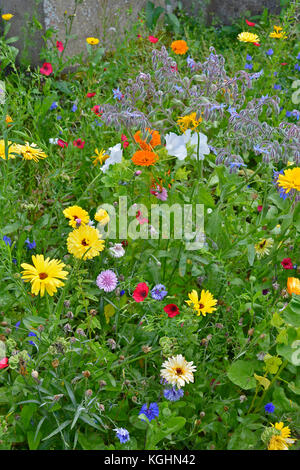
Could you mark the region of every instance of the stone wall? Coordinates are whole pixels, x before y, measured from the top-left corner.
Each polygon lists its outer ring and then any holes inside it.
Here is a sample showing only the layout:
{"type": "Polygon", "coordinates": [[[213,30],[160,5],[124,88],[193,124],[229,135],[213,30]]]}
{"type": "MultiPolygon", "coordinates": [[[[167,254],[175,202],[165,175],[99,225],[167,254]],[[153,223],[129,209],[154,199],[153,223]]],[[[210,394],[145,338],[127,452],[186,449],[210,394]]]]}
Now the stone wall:
{"type": "MultiPolygon", "coordinates": [[[[20,36],[19,41],[15,44],[18,49],[22,51],[22,58],[29,63],[35,65],[40,63],[39,53],[44,44],[42,37],[43,31],[53,27],[57,31],[58,39],[65,43],[65,30],[64,21],[65,15],[73,14],[76,0],[0,0],[0,7],[1,13],[13,13],[14,17],[11,22],[10,36],[20,36]],[[34,15],[38,22],[31,19],[34,15]]],[[[83,0],[77,9],[72,31],[74,36],[67,46],[66,53],[71,56],[86,50],[86,37],[91,36],[98,37],[105,46],[111,45],[120,40],[125,29],[130,29],[137,19],[139,11],[147,4],[147,0],[83,0]]],[[[266,7],[273,12],[279,11],[280,0],[252,0],[181,0],[184,7],[187,11],[210,24],[213,16],[219,18],[220,24],[229,24],[235,18],[243,16],[246,10],[258,15],[266,7]]],[[[157,5],[164,5],[166,0],[152,0],[157,5]]],[[[171,0],[173,7],[177,4],[177,0],[171,0]]]]}

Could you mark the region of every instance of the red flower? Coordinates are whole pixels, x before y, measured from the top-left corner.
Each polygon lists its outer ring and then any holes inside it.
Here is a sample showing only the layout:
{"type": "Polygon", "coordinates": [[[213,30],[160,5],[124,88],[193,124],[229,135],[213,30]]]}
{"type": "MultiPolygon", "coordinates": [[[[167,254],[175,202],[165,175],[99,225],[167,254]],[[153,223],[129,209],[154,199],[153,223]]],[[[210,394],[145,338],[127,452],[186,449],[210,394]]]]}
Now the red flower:
{"type": "Polygon", "coordinates": [[[169,318],[172,318],[179,314],[180,314],[179,310],[176,304],[169,304],[164,307],[164,310],[167,314],[169,318]]]}
{"type": "Polygon", "coordinates": [[[63,139],[58,139],[57,145],[58,144],[60,147],[65,148],[63,147],[68,147],[68,143],[62,140],[63,139]]]}
{"type": "Polygon", "coordinates": [[[63,43],[61,41],[57,41],[56,44],[56,46],[60,53],[61,52],[65,49],[64,48],[63,43]]]}
{"type": "Polygon", "coordinates": [[[149,37],[148,35],[148,40],[152,43],[157,43],[158,42],[158,38],[155,37],[151,35],[149,37]]]}
{"type": "Polygon", "coordinates": [[[293,264],[291,258],[285,258],[281,261],[281,265],[282,265],[284,269],[293,269],[293,264]]]}
{"type": "Polygon", "coordinates": [[[264,206],[260,205],[258,206],[257,207],[257,211],[260,213],[262,211],[263,207],[264,206]]]}
{"type": "Polygon", "coordinates": [[[94,105],[96,106],[92,106],[94,107],[90,109],[98,116],[101,116],[102,112],[101,110],[100,112],[100,105],[94,105]]]}
{"type": "Polygon", "coordinates": [[[171,66],[172,73],[173,72],[177,72],[178,70],[178,66],[176,63],[176,66],[171,66]]]}
{"type": "Polygon", "coordinates": [[[8,367],[9,363],[8,365],[8,358],[5,357],[5,359],[4,357],[1,361],[0,359],[0,369],[4,369],[4,368],[8,367]]]}
{"type": "Polygon", "coordinates": [[[87,93],[86,97],[91,98],[95,96],[97,94],[94,92],[90,92],[88,93],[87,93]]]}
{"type": "Polygon", "coordinates": [[[248,26],[254,27],[256,24],[252,22],[251,22],[246,19],[247,20],[245,20],[248,26]]]}
{"type": "Polygon", "coordinates": [[[49,76],[53,71],[53,69],[51,63],[48,63],[46,61],[40,69],[40,73],[46,76],[49,76]]]}
{"type": "Polygon", "coordinates": [[[260,47],[260,44],[255,42],[253,44],[256,46],[260,47]]]}
{"type": "Polygon", "coordinates": [[[284,66],[288,64],[286,63],[281,63],[280,65],[284,66]]]}
{"type": "Polygon", "coordinates": [[[148,296],[149,288],[146,283],[143,282],[138,284],[133,293],[133,297],[136,302],[141,302],[148,296]]]}
{"type": "Polygon", "coordinates": [[[73,141],[73,144],[75,147],[82,148],[80,149],[84,148],[85,142],[86,141],[82,141],[79,137],[79,139],[73,141]]]}
{"type": "Polygon", "coordinates": [[[124,149],[128,147],[129,146],[129,142],[128,141],[124,141],[123,143],[123,147],[124,149]]]}

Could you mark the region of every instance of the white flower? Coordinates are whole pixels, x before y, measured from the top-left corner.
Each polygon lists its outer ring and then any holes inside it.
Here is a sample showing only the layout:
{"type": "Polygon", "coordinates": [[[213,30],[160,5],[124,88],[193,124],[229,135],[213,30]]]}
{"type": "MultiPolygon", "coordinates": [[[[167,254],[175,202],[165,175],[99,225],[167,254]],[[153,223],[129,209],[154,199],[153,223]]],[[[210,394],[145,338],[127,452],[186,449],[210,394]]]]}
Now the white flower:
{"type": "Polygon", "coordinates": [[[124,256],[125,252],[125,251],[121,243],[118,243],[109,248],[109,251],[112,256],[116,258],[120,258],[120,257],[124,256]]]}
{"type": "Polygon", "coordinates": [[[190,129],[189,129],[184,133],[186,134],[183,134],[185,138],[185,143],[189,145],[194,147],[194,152],[192,155],[192,157],[197,159],[198,136],[199,134],[199,158],[200,160],[204,160],[204,155],[206,155],[210,153],[210,151],[209,147],[207,143],[207,137],[206,135],[201,133],[202,132],[192,134],[190,129]]]}
{"type": "Polygon", "coordinates": [[[105,173],[109,167],[109,166],[117,163],[121,163],[122,159],[123,150],[121,148],[121,142],[113,147],[111,147],[107,150],[109,150],[109,157],[101,168],[101,170],[105,173]]]}
{"type": "Polygon", "coordinates": [[[169,155],[177,157],[179,160],[183,160],[187,157],[187,152],[184,135],[179,136],[172,132],[165,136],[166,144],[166,149],[169,155]]]}
{"type": "Polygon", "coordinates": [[[58,138],[49,138],[49,143],[52,144],[57,144],[58,142],[58,138]]]}

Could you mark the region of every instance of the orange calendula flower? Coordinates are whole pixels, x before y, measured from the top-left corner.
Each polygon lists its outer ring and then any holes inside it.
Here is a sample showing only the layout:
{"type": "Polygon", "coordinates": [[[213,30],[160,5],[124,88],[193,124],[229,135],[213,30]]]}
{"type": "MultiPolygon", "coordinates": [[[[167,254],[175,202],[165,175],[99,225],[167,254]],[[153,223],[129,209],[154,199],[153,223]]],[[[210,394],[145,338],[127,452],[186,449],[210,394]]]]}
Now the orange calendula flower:
{"type": "Polygon", "coordinates": [[[142,150],[135,152],[131,159],[134,164],[140,166],[149,166],[153,165],[157,162],[158,158],[158,155],[153,152],[146,150],[142,150]]]}
{"type": "Polygon", "coordinates": [[[161,138],[159,132],[155,130],[149,129],[151,128],[146,128],[146,138],[144,141],[141,137],[141,131],[136,132],[134,136],[134,138],[135,142],[139,144],[140,148],[143,150],[147,150],[151,151],[154,148],[159,145],[161,145],[161,138]]]}
{"type": "Polygon", "coordinates": [[[182,40],[176,40],[178,41],[173,41],[171,45],[172,50],[176,53],[175,54],[181,55],[185,54],[188,50],[189,48],[187,45],[186,41],[182,40]]]}
{"type": "Polygon", "coordinates": [[[293,277],[289,277],[287,280],[287,288],[288,292],[290,295],[295,294],[300,295],[300,279],[293,277]]]}

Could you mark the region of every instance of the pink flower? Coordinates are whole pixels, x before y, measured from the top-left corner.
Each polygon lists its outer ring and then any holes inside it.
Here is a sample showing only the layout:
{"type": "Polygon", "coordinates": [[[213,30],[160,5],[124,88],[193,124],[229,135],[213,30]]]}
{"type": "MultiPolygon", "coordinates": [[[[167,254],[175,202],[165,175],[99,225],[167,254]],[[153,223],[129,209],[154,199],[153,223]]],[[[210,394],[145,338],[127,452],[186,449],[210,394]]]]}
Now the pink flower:
{"type": "Polygon", "coordinates": [[[63,43],[61,41],[57,41],[56,44],[56,46],[59,52],[62,52],[64,49],[63,43]]]}
{"type": "Polygon", "coordinates": [[[79,139],[73,141],[73,145],[78,148],[83,149],[85,144],[85,141],[82,141],[79,137],[79,139]]]}
{"type": "Polygon", "coordinates": [[[53,71],[53,69],[51,63],[48,63],[46,61],[40,69],[40,73],[46,76],[49,76],[53,71]]]}
{"type": "Polygon", "coordinates": [[[264,206],[260,205],[258,206],[257,207],[257,211],[260,213],[262,211],[263,207],[264,206]]]}
{"type": "Polygon", "coordinates": [[[156,190],[150,190],[151,195],[152,194],[158,199],[162,201],[166,201],[168,197],[168,194],[166,189],[157,185],[156,190]]]}
{"type": "Polygon", "coordinates": [[[149,222],[148,219],[143,217],[140,211],[137,211],[136,218],[141,226],[142,225],[145,223],[148,223],[149,222]]]}
{"type": "Polygon", "coordinates": [[[62,140],[63,139],[58,139],[57,143],[60,147],[65,148],[63,147],[68,147],[68,143],[62,140]]]}
{"type": "Polygon", "coordinates": [[[97,278],[96,283],[100,290],[101,289],[102,289],[106,292],[112,292],[116,287],[118,282],[116,274],[111,270],[105,270],[100,273],[97,278]]]}
{"type": "Polygon", "coordinates": [[[9,363],[8,365],[8,358],[5,357],[5,359],[4,357],[1,361],[0,359],[0,369],[4,369],[4,368],[8,367],[9,363]]]}
{"type": "Polygon", "coordinates": [[[157,43],[158,42],[158,38],[155,37],[151,35],[149,37],[148,35],[148,40],[152,43],[157,43]]]}
{"type": "Polygon", "coordinates": [[[281,261],[281,265],[282,265],[284,269],[293,269],[293,264],[291,258],[285,258],[281,261]]]}

